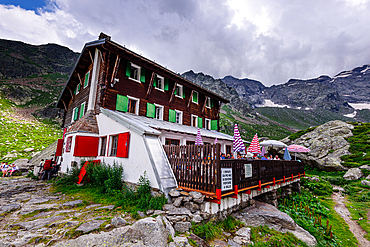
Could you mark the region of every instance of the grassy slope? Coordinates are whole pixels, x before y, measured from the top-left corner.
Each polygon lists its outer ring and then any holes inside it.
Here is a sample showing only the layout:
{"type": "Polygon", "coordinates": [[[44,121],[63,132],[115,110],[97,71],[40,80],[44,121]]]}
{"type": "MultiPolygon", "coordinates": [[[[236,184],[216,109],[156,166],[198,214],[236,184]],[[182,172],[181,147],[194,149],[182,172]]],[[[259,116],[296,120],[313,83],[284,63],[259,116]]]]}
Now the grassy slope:
{"type": "Polygon", "coordinates": [[[302,110],[286,108],[264,107],[254,109],[258,112],[258,113],[280,124],[294,128],[300,130],[308,128],[312,126],[317,126],[333,120],[353,121],[353,119],[345,117],[339,114],[330,111],[324,110],[316,110],[314,111],[310,110],[306,111],[302,110]]]}

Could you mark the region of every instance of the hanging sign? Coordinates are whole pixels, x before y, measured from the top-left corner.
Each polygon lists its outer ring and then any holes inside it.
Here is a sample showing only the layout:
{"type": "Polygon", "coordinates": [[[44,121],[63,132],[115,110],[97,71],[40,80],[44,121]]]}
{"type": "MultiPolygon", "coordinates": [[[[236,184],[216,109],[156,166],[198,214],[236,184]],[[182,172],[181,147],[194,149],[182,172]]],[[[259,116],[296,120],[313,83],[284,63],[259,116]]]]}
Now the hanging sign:
{"type": "Polygon", "coordinates": [[[253,177],[252,176],[252,164],[247,164],[243,165],[245,166],[245,178],[253,177]]]}
{"type": "Polygon", "coordinates": [[[232,189],[232,168],[221,168],[221,191],[233,190],[232,189]]]}

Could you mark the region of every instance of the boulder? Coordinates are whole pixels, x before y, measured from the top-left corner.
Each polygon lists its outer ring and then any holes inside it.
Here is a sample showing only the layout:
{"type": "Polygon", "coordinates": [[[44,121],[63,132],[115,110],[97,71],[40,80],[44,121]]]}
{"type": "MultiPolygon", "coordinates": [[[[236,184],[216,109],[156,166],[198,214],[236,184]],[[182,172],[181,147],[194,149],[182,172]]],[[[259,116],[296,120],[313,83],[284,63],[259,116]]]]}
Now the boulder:
{"type": "Polygon", "coordinates": [[[171,192],[170,190],[169,195],[172,197],[176,197],[180,196],[180,192],[179,191],[175,189],[171,189],[171,192]]]}
{"type": "Polygon", "coordinates": [[[25,152],[30,152],[34,151],[34,148],[30,147],[32,148],[26,148],[22,151],[25,152]]]}
{"type": "Polygon", "coordinates": [[[191,247],[191,245],[189,243],[187,238],[185,237],[183,237],[177,236],[173,238],[173,242],[169,243],[169,247],[191,247]]]}
{"type": "Polygon", "coordinates": [[[28,159],[18,159],[14,161],[13,164],[14,164],[18,167],[19,171],[23,172],[28,171],[30,164],[28,163],[28,159]]]}
{"type": "Polygon", "coordinates": [[[354,126],[338,120],[335,121],[331,121],[322,125],[294,140],[290,140],[289,136],[281,141],[287,144],[287,145],[296,144],[304,146],[312,150],[308,153],[296,153],[297,158],[303,161],[307,165],[327,171],[342,171],[348,169],[341,165],[342,160],[340,158],[341,156],[350,154],[349,149],[349,144],[346,140],[346,138],[352,136],[352,130],[354,126]]]}
{"type": "Polygon", "coordinates": [[[180,221],[175,223],[174,228],[176,232],[184,233],[190,230],[191,226],[192,226],[190,222],[184,221],[186,222],[182,221],[180,221]]]}
{"type": "Polygon", "coordinates": [[[370,181],[366,180],[362,180],[361,183],[361,185],[370,186],[370,181]]]}
{"type": "Polygon", "coordinates": [[[316,239],[309,233],[297,225],[291,217],[285,213],[280,211],[272,205],[259,201],[255,201],[254,205],[246,208],[232,215],[238,219],[243,222],[248,226],[256,227],[262,225],[266,225],[278,231],[282,232],[286,232],[288,231],[295,235],[298,238],[305,242],[310,246],[315,246],[317,243],[316,239]]]}
{"type": "Polygon", "coordinates": [[[95,210],[99,210],[106,209],[110,210],[114,209],[115,205],[107,205],[109,206],[104,206],[96,208],[95,210]]]}
{"type": "Polygon", "coordinates": [[[70,201],[62,204],[63,207],[74,207],[78,205],[83,203],[83,201],[81,200],[76,200],[74,201],[70,201]]]}
{"type": "Polygon", "coordinates": [[[370,166],[368,165],[363,165],[358,168],[363,169],[370,170],[370,166]]]}
{"type": "Polygon", "coordinates": [[[175,207],[179,207],[180,206],[183,199],[183,197],[177,197],[173,203],[173,204],[175,207]]]}
{"type": "Polygon", "coordinates": [[[84,223],[78,227],[75,231],[83,231],[81,232],[86,233],[94,230],[99,228],[105,221],[106,220],[94,220],[84,223]]]}
{"type": "Polygon", "coordinates": [[[370,175],[369,175],[365,178],[368,180],[370,180],[370,175]]]}
{"type": "Polygon", "coordinates": [[[199,199],[203,196],[200,192],[192,191],[188,194],[194,199],[199,199]]]}
{"type": "Polygon", "coordinates": [[[61,220],[65,218],[64,216],[51,216],[53,217],[38,219],[31,221],[24,222],[20,222],[10,225],[11,227],[18,226],[29,231],[30,230],[40,229],[41,228],[48,224],[61,220]]]}
{"type": "Polygon", "coordinates": [[[197,246],[206,247],[210,247],[210,245],[204,240],[196,235],[192,233],[188,236],[188,239],[191,239],[196,242],[197,246]]]}
{"type": "Polygon", "coordinates": [[[250,243],[250,239],[251,229],[247,227],[244,227],[240,229],[235,233],[236,235],[233,239],[233,241],[241,245],[246,245],[250,243]]]}
{"type": "Polygon", "coordinates": [[[6,212],[8,212],[19,209],[22,206],[19,204],[10,204],[6,205],[0,206],[0,215],[6,212]]]}
{"type": "Polygon", "coordinates": [[[356,168],[353,168],[349,169],[343,177],[346,180],[357,180],[363,176],[363,174],[361,170],[362,169],[356,168]]]}
{"type": "Polygon", "coordinates": [[[111,219],[111,224],[116,227],[123,226],[127,225],[127,221],[121,217],[117,216],[115,216],[115,217],[111,219]]]}

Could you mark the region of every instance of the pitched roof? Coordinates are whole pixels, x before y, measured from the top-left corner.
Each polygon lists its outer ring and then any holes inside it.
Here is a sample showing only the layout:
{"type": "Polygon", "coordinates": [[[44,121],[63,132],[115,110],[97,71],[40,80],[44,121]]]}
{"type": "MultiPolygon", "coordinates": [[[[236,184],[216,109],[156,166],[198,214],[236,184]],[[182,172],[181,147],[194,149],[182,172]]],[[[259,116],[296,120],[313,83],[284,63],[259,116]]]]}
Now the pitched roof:
{"type": "MultiPolygon", "coordinates": [[[[162,130],[170,131],[179,133],[184,134],[188,134],[196,136],[198,128],[196,127],[179,124],[161,120],[150,118],[143,116],[134,115],[134,114],[115,111],[103,108],[101,108],[101,113],[107,116],[130,129],[142,135],[145,134],[160,135],[162,130]]],[[[233,136],[228,135],[223,133],[212,130],[200,129],[202,137],[207,137],[220,140],[226,140],[233,141],[233,136]]]]}
{"type": "Polygon", "coordinates": [[[77,132],[81,132],[94,133],[99,134],[99,130],[96,118],[93,111],[89,110],[91,111],[87,111],[85,115],[76,122],[73,123],[66,133],[77,132]]]}

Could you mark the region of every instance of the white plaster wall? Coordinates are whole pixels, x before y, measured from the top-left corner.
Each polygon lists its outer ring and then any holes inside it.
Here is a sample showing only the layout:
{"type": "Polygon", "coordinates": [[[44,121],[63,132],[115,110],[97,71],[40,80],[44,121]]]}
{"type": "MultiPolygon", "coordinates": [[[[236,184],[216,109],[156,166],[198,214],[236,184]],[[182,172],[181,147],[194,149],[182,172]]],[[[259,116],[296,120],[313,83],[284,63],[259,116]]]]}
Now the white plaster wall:
{"type": "MultiPolygon", "coordinates": [[[[98,156],[97,158],[106,163],[111,165],[115,162],[123,166],[124,180],[127,182],[136,183],[139,181],[140,175],[143,175],[145,170],[148,178],[150,182],[152,187],[159,189],[159,186],[156,179],[145,145],[143,137],[135,132],[120,124],[103,114],[97,116],[98,127],[99,125],[100,136],[107,136],[107,141],[109,145],[109,135],[113,135],[125,132],[130,132],[129,153],[128,158],[124,158],[104,156],[98,156]]],[[[107,152],[109,151],[107,147],[107,152]]]]}

